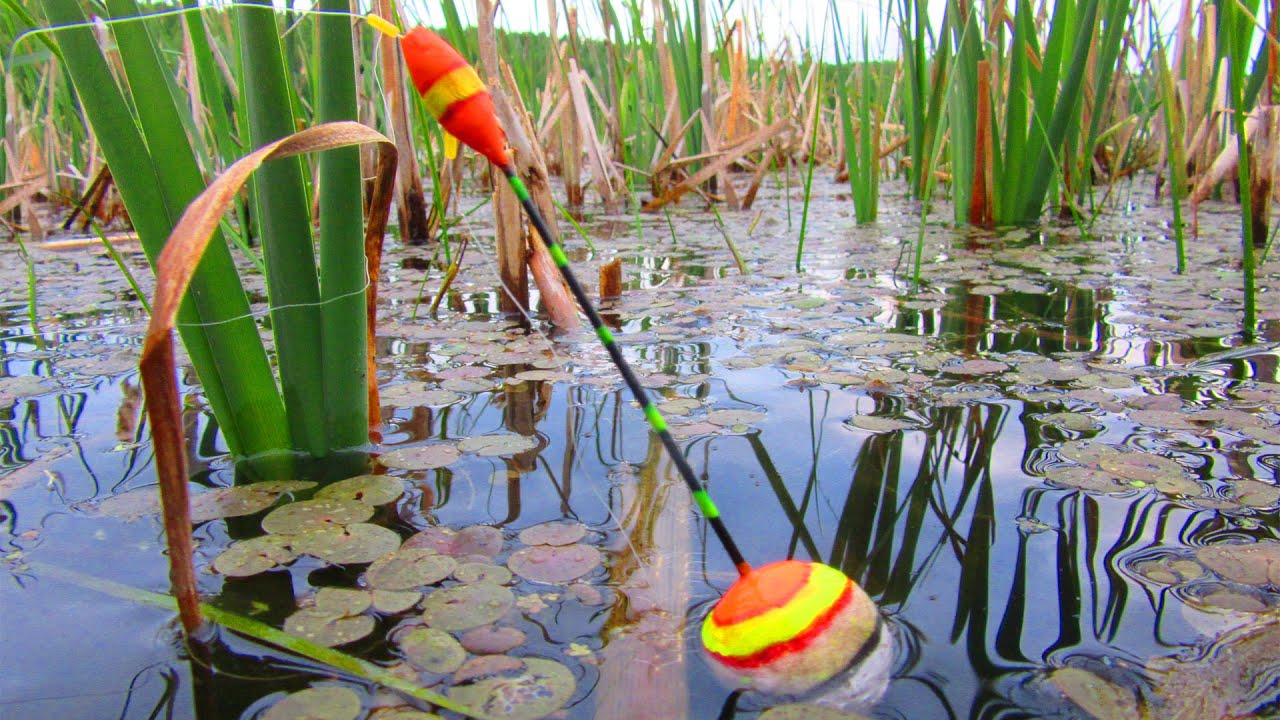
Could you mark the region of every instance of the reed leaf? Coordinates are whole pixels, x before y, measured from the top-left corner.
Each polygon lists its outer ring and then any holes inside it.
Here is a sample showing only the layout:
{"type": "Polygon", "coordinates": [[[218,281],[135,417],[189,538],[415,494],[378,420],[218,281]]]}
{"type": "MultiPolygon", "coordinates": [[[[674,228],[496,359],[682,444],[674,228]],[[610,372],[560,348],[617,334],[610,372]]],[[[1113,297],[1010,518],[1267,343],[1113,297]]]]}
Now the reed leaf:
{"type": "MultiPolygon", "coordinates": [[[[144,136],[142,127],[164,124],[156,120],[176,111],[164,80],[145,91],[153,102],[144,118],[136,117],[130,109],[133,85],[125,89],[118,85],[76,0],[43,0],[43,9],[50,23],[75,25],[57,30],[54,35],[90,125],[98,130],[97,138],[148,258],[154,263],[181,209],[204,187],[180,121],[155,129],[156,137],[144,136]]],[[[178,328],[227,443],[234,454],[247,456],[289,447],[284,428],[284,409],[226,243],[216,243],[191,280],[190,302],[182,304],[178,328]]],[[[143,32],[130,29],[119,39],[141,54],[126,67],[137,84],[163,75],[154,46],[143,32]]]]}

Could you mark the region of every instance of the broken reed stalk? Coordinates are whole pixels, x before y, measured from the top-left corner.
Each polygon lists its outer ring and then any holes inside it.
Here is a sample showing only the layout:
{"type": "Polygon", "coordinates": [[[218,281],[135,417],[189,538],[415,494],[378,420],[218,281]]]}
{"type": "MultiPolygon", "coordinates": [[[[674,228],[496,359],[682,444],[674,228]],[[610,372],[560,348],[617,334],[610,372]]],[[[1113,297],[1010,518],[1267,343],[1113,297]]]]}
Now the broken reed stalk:
{"type": "MultiPolygon", "coordinates": [[[[181,396],[176,379],[172,333],[182,300],[214,231],[252,173],[269,160],[368,143],[378,143],[377,170],[365,245],[379,245],[390,205],[396,161],[394,143],[379,133],[356,122],[337,122],[314,127],[267,144],[233,164],[192,201],[172,231],[156,263],[156,286],[140,366],[157,467],[169,553],[171,581],[184,631],[190,635],[203,623],[195,578],[185,445],[181,409],[181,396]]],[[[369,396],[376,399],[376,375],[368,374],[369,396]]],[[[372,321],[366,329],[367,337],[375,332],[372,321]]]]}
{"type": "MultiPolygon", "coordinates": [[[[399,44],[380,34],[379,41],[380,65],[386,109],[392,137],[396,144],[400,160],[397,172],[397,208],[401,237],[410,244],[422,244],[428,242],[431,236],[424,199],[424,192],[417,162],[405,93],[403,69],[399,44]]],[[[388,19],[398,18],[394,0],[377,0],[377,12],[388,19]]]]}

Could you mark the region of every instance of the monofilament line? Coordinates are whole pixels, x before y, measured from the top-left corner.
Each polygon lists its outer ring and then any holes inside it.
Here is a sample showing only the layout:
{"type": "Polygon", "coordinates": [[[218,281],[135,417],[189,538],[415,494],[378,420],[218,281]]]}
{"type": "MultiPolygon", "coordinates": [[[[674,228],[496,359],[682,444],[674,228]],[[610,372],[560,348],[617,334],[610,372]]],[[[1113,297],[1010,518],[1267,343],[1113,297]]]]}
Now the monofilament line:
{"type": "Polygon", "coordinates": [[[567,256],[549,229],[514,167],[507,165],[502,169],[530,220],[546,245],[550,255],[595,332],[644,414],[651,428],[659,437],[685,483],[689,488],[698,507],[711,526],[739,573],[744,576],[751,570],[732,538],[706,488],[697,477],[669,431],[665,419],[651,400],[625,358],[611,331],[605,324],[570,267],[567,256]]]}

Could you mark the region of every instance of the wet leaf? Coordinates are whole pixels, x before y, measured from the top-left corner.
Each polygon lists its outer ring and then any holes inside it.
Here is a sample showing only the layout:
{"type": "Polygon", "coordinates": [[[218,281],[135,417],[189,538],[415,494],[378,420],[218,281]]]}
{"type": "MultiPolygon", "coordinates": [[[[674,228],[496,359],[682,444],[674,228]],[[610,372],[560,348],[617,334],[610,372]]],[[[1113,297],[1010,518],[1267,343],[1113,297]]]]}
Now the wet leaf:
{"type": "Polygon", "coordinates": [[[872,432],[892,432],[915,427],[915,424],[905,420],[881,416],[859,415],[846,420],[845,424],[855,428],[872,432]]]}
{"type": "Polygon", "coordinates": [[[310,688],[291,694],[269,708],[262,716],[262,720],[355,720],[361,712],[361,701],[358,695],[350,689],[330,686],[310,688]]]}
{"type": "Polygon", "coordinates": [[[1009,368],[1005,363],[982,359],[970,359],[959,364],[942,368],[943,373],[955,375],[977,375],[1003,372],[1009,368]]]}
{"type": "Polygon", "coordinates": [[[1193,661],[1168,660],[1159,667],[1160,674],[1155,690],[1160,703],[1158,716],[1172,720],[1198,720],[1202,718],[1238,718],[1270,716],[1274,707],[1276,655],[1275,649],[1280,642],[1280,627],[1273,618],[1266,618],[1239,629],[1223,633],[1193,661]]]}
{"type": "Polygon", "coordinates": [[[1071,667],[1055,669],[1049,676],[1050,681],[1069,699],[1096,720],[1128,720],[1141,717],[1138,700],[1133,691],[1114,684],[1095,674],[1083,669],[1071,667]]]}
{"type": "Polygon", "coordinates": [[[459,531],[443,527],[430,527],[414,535],[404,542],[404,548],[431,548],[444,555],[456,558],[466,558],[472,556],[483,556],[492,560],[501,552],[504,540],[501,531],[491,526],[478,525],[465,528],[459,531]]]}
{"type": "Polygon", "coordinates": [[[343,616],[321,612],[311,608],[307,608],[295,612],[286,619],[284,627],[286,632],[326,647],[334,647],[359,640],[373,632],[375,625],[374,619],[366,615],[343,616]]]}
{"type": "Polygon", "coordinates": [[[1140,487],[1150,485],[1165,493],[1185,495],[1199,495],[1201,491],[1199,483],[1186,477],[1184,468],[1176,460],[1149,453],[1135,452],[1109,454],[1102,457],[1099,464],[1102,469],[1121,477],[1130,483],[1140,487]]]}
{"type": "Polygon", "coordinates": [[[514,573],[527,580],[543,583],[565,583],[575,580],[589,572],[601,563],[601,555],[597,549],[588,545],[575,544],[566,546],[553,546],[541,545],[524,548],[511,555],[507,562],[507,567],[514,573]]]}
{"type": "Polygon", "coordinates": [[[459,449],[465,452],[472,452],[482,456],[497,456],[512,455],[534,449],[537,445],[537,440],[533,437],[511,433],[498,433],[467,438],[459,442],[459,449]]]}
{"type": "Polygon", "coordinates": [[[1168,430],[1195,430],[1200,427],[1192,422],[1193,416],[1179,411],[1151,410],[1136,410],[1129,413],[1130,419],[1137,423],[1150,427],[1168,430]]]}
{"type": "Polygon", "coordinates": [[[1074,432],[1086,432],[1099,429],[1094,417],[1086,413],[1064,412],[1046,414],[1041,418],[1043,422],[1074,432]]]}
{"type": "Polygon", "coordinates": [[[562,664],[542,658],[525,658],[523,671],[512,676],[492,677],[453,687],[448,693],[451,699],[480,710],[484,714],[516,720],[533,720],[547,716],[563,707],[573,696],[576,686],[573,674],[562,664]]]}
{"type": "Polygon", "coordinates": [[[459,564],[453,575],[459,582],[468,583],[486,582],[501,585],[511,582],[513,575],[506,567],[486,563],[474,562],[459,564]]]}
{"type": "Polygon", "coordinates": [[[364,523],[354,523],[345,527],[333,525],[324,526],[293,536],[293,547],[298,553],[311,555],[332,564],[341,565],[370,563],[396,550],[402,540],[396,532],[381,526],[364,523]]]}
{"type": "Polygon", "coordinates": [[[415,606],[422,599],[422,593],[415,591],[398,591],[375,589],[370,592],[373,607],[378,612],[386,614],[397,614],[405,611],[415,606]]]}
{"type": "Polygon", "coordinates": [[[462,400],[463,396],[458,393],[448,389],[434,388],[427,383],[419,381],[412,381],[382,387],[379,392],[381,402],[386,406],[395,407],[404,407],[445,406],[462,400]]]}
{"type": "Polygon", "coordinates": [[[738,425],[749,425],[761,422],[767,417],[765,412],[757,410],[740,410],[725,409],[710,411],[706,417],[707,422],[717,426],[726,427],[738,425]]]}
{"type": "Polygon", "coordinates": [[[382,475],[361,475],[337,482],[322,489],[315,494],[317,499],[323,498],[358,501],[371,506],[377,506],[392,502],[400,497],[404,491],[404,481],[398,478],[382,475]]]}
{"type": "Polygon", "coordinates": [[[276,509],[263,518],[261,525],[265,532],[280,534],[298,534],[314,528],[329,526],[342,526],[367,520],[373,515],[373,507],[353,500],[335,499],[315,499],[287,504],[276,509]]]}
{"type": "Polygon", "coordinates": [[[251,576],[290,562],[295,559],[296,555],[291,546],[291,542],[287,536],[265,535],[233,543],[214,560],[213,567],[220,574],[232,577],[244,577],[251,576]]]}
{"type": "Polygon", "coordinates": [[[422,618],[429,626],[446,631],[457,631],[494,623],[505,615],[515,603],[514,593],[506,587],[487,583],[477,583],[435,590],[428,594],[422,602],[422,618]]]}
{"type": "Polygon", "coordinates": [[[586,535],[586,527],[580,523],[574,522],[561,522],[555,521],[540,524],[523,530],[518,535],[519,540],[528,545],[568,545],[578,542],[586,535]]]}
{"type": "Polygon", "coordinates": [[[1094,468],[1078,466],[1059,466],[1046,470],[1045,479],[1054,485],[1059,487],[1104,493],[1125,492],[1129,490],[1123,479],[1115,475],[1094,468]]]}
{"type": "Polygon", "coordinates": [[[374,710],[369,716],[368,720],[441,720],[440,716],[430,713],[424,712],[408,706],[401,706],[397,707],[385,707],[374,710]]]}
{"type": "Polygon", "coordinates": [[[1244,507],[1258,508],[1267,508],[1274,507],[1280,500],[1280,487],[1264,482],[1253,480],[1235,480],[1230,483],[1229,492],[1229,497],[1244,507]]]}
{"type": "Polygon", "coordinates": [[[439,629],[428,627],[417,627],[400,637],[398,641],[405,658],[416,667],[427,672],[440,674],[455,672],[467,658],[467,652],[450,634],[439,629]]]}
{"type": "Polygon", "coordinates": [[[504,655],[482,655],[468,660],[453,674],[453,683],[459,684],[483,678],[504,674],[516,674],[526,667],[521,659],[504,655]]]}
{"type": "Polygon", "coordinates": [[[370,587],[385,590],[407,590],[422,586],[436,584],[454,572],[458,562],[453,558],[442,554],[431,548],[406,547],[378,559],[366,570],[365,579],[370,587]]]}
{"type": "Polygon", "coordinates": [[[1196,557],[1199,562],[1225,580],[1256,586],[1269,586],[1280,587],[1280,542],[1272,540],[1261,540],[1254,543],[1222,543],[1199,548],[1196,557]]]}
{"type": "Polygon", "coordinates": [[[348,588],[324,587],[318,589],[312,601],[311,608],[317,613],[339,616],[348,615],[355,615],[361,613],[370,607],[372,603],[370,595],[367,591],[348,588]]]}
{"type": "Polygon", "coordinates": [[[461,646],[475,655],[498,654],[504,654],[524,644],[526,640],[526,634],[515,628],[490,625],[472,628],[461,637],[461,646]]]}
{"type": "Polygon", "coordinates": [[[379,456],[378,461],[383,467],[406,470],[426,470],[439,468],[447,466],[458,460],[461,454],[456,446],[444,444],[432,444],[399,449],[379,456]]]}

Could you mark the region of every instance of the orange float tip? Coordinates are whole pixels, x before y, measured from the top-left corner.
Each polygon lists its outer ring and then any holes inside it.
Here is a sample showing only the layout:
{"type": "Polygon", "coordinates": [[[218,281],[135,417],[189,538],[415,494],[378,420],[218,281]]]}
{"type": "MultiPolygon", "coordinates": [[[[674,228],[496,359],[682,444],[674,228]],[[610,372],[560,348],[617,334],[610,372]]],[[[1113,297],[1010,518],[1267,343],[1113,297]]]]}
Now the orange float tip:
{"type": "Polygon", "coordinates": [[[447,42],[436,33],[424,27],[417,27],[400,37],[400,41],[409,73],[417,90],[430,111],[446,132],[485,157],[497,167],[505,167],[511,163],[506,150],[506,136],[498,121],[492,98],[473,67],[447,42]]]}

